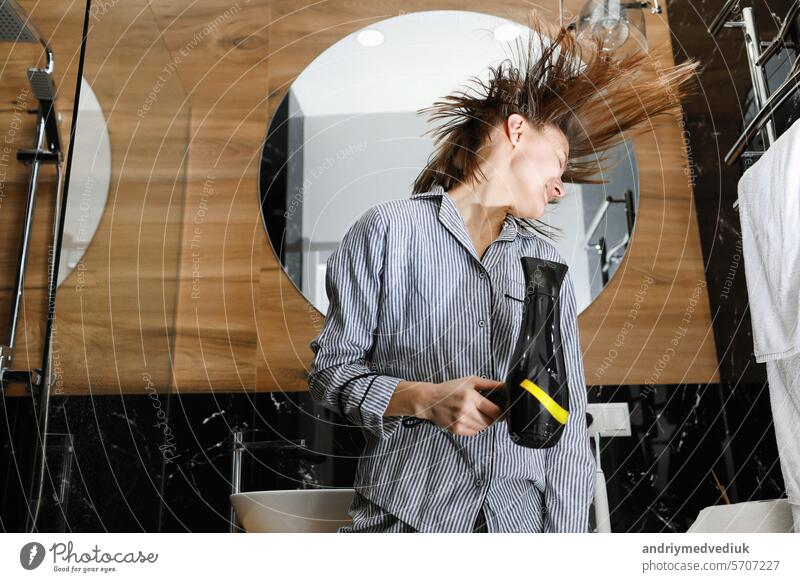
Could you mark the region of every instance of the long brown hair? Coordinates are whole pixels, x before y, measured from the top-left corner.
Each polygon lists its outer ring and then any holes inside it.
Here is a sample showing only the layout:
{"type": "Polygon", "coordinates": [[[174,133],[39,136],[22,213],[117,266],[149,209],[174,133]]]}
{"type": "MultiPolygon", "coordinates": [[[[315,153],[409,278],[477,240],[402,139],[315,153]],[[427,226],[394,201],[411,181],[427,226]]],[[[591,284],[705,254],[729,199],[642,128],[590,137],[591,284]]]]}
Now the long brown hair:
{"type": "Polygon", "coordinates": [[[458,91],[436,101],[430,106],[417,110],[417,114],[430,112],[429,121],[444,120],[442,124],[424,133],[433,133],[435,150],[413,184],[413,192],[426,192],[438,183],[448,190],[460,182],[474,182],[478,175],[486,177],[480,167],[480,150],[487,145],[490,131],[513,113],[521,114],[533,127],[540,129],[550,123],[563,131],[569,143],[569,158],[561,180],[577,184],[603,184],[610,149],[632,135],[650,130],[652,118],[662,115],[679,116],[681,99],[694,93],[695,70],[700,63],[694,59],[668,68],[658,67],[658,59],[642,51],[619,57],[613,52],[604,51],[602,38],[589,43],[579,42],[566,27],[559,27],[555,35],[543,34],[543,28],[553,28],[532,11],[528,17],[530,30],[526,47],[521,48],[518,65],[509,58],[490,69],[489,81],[483,82],[476,76],[477,90],[473,95],[458,91]]]}

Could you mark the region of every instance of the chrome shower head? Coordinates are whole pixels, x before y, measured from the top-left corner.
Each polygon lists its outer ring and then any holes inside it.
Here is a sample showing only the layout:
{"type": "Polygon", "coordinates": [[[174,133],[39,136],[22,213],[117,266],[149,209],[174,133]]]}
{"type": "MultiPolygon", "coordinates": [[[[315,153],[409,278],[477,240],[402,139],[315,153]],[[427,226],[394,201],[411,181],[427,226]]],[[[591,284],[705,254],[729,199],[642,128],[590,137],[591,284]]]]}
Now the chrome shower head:
{"type": "Polygon", "coordinates": [[[53,80],[54,62],[54,55],[48,44],[39,33],[26,13],[15,0],[0,0],[0,42],[37,42],[42,44],[46,58],[46,66],[42,68],[32,67],[26,71],[33,94],[39,102],[39,116],[43,118],[48,151],[60,154],[61,150],[58,122],[54,104],[56,97],[56,88],[53,80]]]}
{"type": "Polygon", "coordinates": [[[0,0],[0,42],[42,42],[42,38],[28,16],[18,3],[14,0],[0,0]]]}
{"type": "Polygon", "coordinates": [[[55,109],[56,89],[52,73],[52,55],[48,49],[48,56],[49,66],[45,68],[29,68],[27,72],[31,88],[35,97],[39,102],[39,110],[44,122],[48,149],[52,152],[58,152],[60,156],[61,144],[59,126],[55,109]]]}
{"type": "Polygon", "coordinates": [[[27,72],[28,77],[31,88],[34,95],[39,101],[55,101],[56,95],[56,89],[50,72],[45,69],[37,68],[29,68],[27,72]]]}

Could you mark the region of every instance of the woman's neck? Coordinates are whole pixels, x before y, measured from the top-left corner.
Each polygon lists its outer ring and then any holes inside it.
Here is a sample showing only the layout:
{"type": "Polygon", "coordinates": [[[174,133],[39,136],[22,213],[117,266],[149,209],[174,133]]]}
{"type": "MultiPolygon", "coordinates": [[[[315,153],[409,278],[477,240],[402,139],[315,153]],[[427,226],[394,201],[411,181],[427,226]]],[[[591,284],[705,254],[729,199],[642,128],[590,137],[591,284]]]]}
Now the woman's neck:
{"type": "Polygon", "coordinates": [[[482,257],[486,249],[497,237],[501,231],[506,216],[510,208],[506,206],[498,205],[492,202],[498,199],[491,185],[485,182],[474,186],[462,183],[454,187],[446,193],[453,201],[459,212],[479,257],[482,257]]]}

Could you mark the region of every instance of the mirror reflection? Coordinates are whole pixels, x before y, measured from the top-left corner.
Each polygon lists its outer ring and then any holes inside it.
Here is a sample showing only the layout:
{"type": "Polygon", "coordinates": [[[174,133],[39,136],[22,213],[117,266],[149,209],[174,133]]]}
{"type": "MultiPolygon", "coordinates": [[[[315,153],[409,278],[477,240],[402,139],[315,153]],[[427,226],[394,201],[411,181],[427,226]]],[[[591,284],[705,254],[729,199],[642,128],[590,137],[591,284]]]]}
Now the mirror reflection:
{"type": "MultiPolygon", "coordinates": [[[[260,176],[261,211],[270,242],[287,275],[308,300],[323,314],[328,310],[325,282],[326,261],[353,222],[368,208],[383,201],[408,197],[414,180],[434,150],[428,120],[416,111],[456,89],[467,87],[470,77],[485,78],[490,67],[511,56],[514,39],[527,36],[528,29],[511,21],[481,13],[461,11],[431,11],[403,15],[385,20],[348,35],[320,55],[295,79],[273,116],[263,148],[260,176]]],[[[632,144],[626,141],[612,152],[615,160],[602,185],[565,184],[568,194],[550,206],[542,221],[556,231],[551,240],[571,269],[579,312],[586,308],[612,278],[628,248],[638,205],[638,169],[632,144]]]]}

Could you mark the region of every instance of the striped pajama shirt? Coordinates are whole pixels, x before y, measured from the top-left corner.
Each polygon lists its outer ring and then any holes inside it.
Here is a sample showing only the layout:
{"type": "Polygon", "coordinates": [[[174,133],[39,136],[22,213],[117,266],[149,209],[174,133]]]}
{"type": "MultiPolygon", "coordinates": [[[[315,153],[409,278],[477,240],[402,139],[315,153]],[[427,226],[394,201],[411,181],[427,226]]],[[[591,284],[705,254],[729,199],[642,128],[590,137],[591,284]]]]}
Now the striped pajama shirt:
{"type": "Polygon", "coordinates": [[[426,420],[413,425],[383,414],[397,384],[403,380],[438,383],[472,374],[504,381],[523,318],[524,277],[519,257],[530,256],[564,263],[553,245],[509,213],[498,236],[479,258],[456,205],[441,185],[426,192],[376,204],[358,217],[327,262],[326,287],[329,305],[324,327],[310,345],[314,355],[308,377],[311,396],[364,431],[366,443],[356,469],[352,525],[339,532],[380,531],[471,532],[482,507],[488,532],[586,532],[593,493],[595,464],[585,419],[587,396],[578,332],[574,287],[568,272],[561,293],[561,324],[570,395],[570,416],[558,445],[548,449],[530,449],[512,443],[505,420],[499,420],[475,436],[456,435],[426,420]]]}

